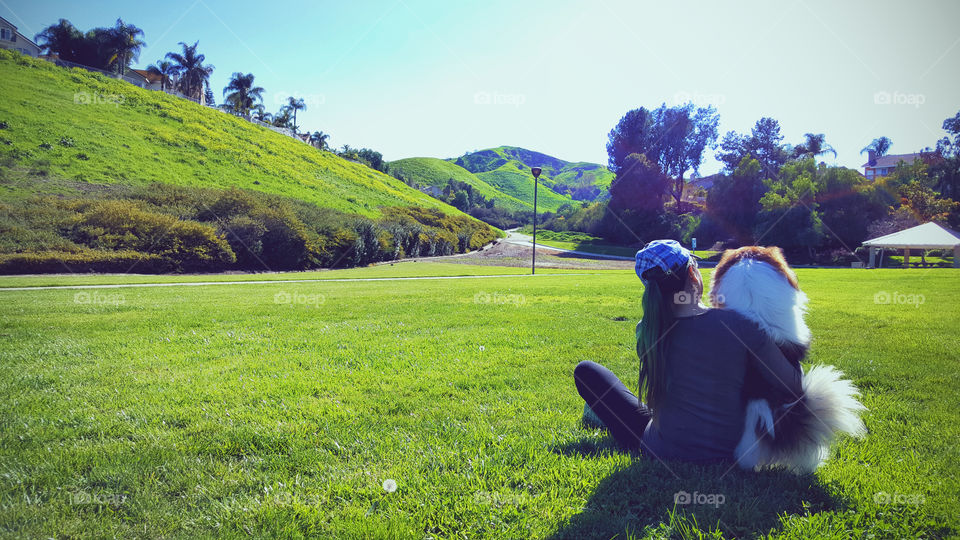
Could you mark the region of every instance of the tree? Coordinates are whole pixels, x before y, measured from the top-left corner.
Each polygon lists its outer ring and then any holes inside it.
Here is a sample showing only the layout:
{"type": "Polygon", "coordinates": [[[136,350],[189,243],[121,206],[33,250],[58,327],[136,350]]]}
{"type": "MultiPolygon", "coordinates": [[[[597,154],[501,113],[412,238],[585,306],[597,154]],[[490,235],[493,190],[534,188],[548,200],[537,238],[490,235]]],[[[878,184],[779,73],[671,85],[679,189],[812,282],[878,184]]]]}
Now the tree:
{"type": "Polygon", "coordinates": [[[252,116],[255,120],[266,123],[272,123],[273,119],[273,115],[267,111],[262,103],[253,106],[252,111],[252,116]]]}
{"type": "Polygon", "coordinates": [[[153,75],[157,75],[160,79],[162,91],[166,91],[167,87],[173,87],[173,78],[177,73],[177,66],[168,60],[158,60],[157,62],[148,66],[147,71],[153,75]]]}
{"type": "Polygon", "coordinates": [[[293,121],[292,128],[295,134],[297,130],[296,118],[296,114],[298,110],[306,110],[306,104],[302,98],[296,98],[292,97],[288,97],[288,101],[287,106],[292,110],[293,114],[293,121]]]}
{"type": "Polygon", "coordinates": [[[943,159],[931,166],[931,172],[936,180],[936,189],[942,196],[956,199],[960,198],[960,111],[955,116],[944,120],[942,127],[949,134],[937,142],[936,151],[943,159]]]}
{"type": "Polygon", "coordinates": [[[814,248],[820,245],[824,235],[821,217],[816,200],[817,186],[815,179],[817,168],[812,156],[804,159],[788,163],[781,169],[780,180],[766,180],[765,184],[769,189],[760,200],[761,208],[754,229],[754,236],[757,243],[780,246],[789,254],[799,255],[814,259],[814,248]]]}
{"type": "Polygon", "coordinates": [[[254,86],[254,75],[250,73],[245,75],[239,72],[234,72],[228,84],[223,90],[223,95],[233,111],[245,117],[249,116],[250,112],[254,105],[255,101],[262,102],[262,95],[265,90],[262,87],[254,86]]]}
{"type": "Polygon", "coordinates": [[[643,155],[634,153],[628,156],[622,163],[621,173],[612,181],[610,188],[610,199],[601,226],[605,236],[612,240],[624,243],[633,243],[671,235],[669,219],[664,210],[664,205],[670,189],[671,179],[663,174],[659,166],[643,155]]]}
{"type": "Polygon", "coordinates": [[[183,94],[199,102],[203,96],[205,86],[215,68],[211,65],[204,65],[205,55],[197,53],[198,41],[191,46],[181,41],[182,53],[169,52],[165,57],[175,63],[178,75],[177,88],[183,94]]]}
{"type": "Polygon", "coordinates": [[[887,154],[892,144],[892,140],[885,136],[881,136],[881,137],[873,139],[873,141],[861,150],[861,154],[873,151],[876,157],[881,157],[887,154]]]}
{"type": "Polygon", "coordinates": [[[49,26],[34,36],[42,50],[49,54],[56,54],[60,59],[103,70],[113,70],[122,75],[126,72],[132,62],[138,58],[140,51],[145,44],[140,38],[143,34],[142,30],[133,25],[125,23],[119,18],[114,26],[107,28],[94,28],[84,33],[77,29],[67,19],[60,19],[57,24],[49,26]]]}
{"type": "Polygon", "coordinates": [[[760,201],[767,189],[763,181],[766,175],[758,159],[748,154],[744,156],[731,175],[720,177],[713,185],[707,194],[705,227],[709,224],[712,229],[706,236],[723,241],[732,238],[740,245],[750,245],[755,243],[754,230],[758,214],[761,209],[760,201]]]}
{"type": "Polygon", "coordinates": [[[718,115],[712,107],[694,109],[693,103],[668,108],[665,103],[652,112],[642,107],[628,112],[608,135],[607,151],[611,170],[619,175],[627,158],[634,153],[643,155],[658,166],[663,173],[672,178],[669,194],[675,199],[678,209],[681,208],[685,174],[688,170],[699,171],[703,153],[707,146],[714,147],[717,136],[718,115]]]}
{"type": "Polygon", "coordinates": [[[108,64],[113,66],[120,75],[124,75],[132,62],[138,60],[140,51],[146,43],[138,38],[145,33],[139,28],[131,24],[124,23],[122,19],[118,18],[115,25],[111,30],[111,42],[112,54],[108,64]]]}
{"type": "Polygon", "coordinates": [[[806,133],[804,142],[794,147],[793,152],[794,158],[801,159],[819,156],[826,153],[831,153],[836,157],[837,153],[833,147],[825,142],[825,134],[806,133]]]}
{"type": "Polygon", "coordinates": [[[310,136],[310,143],[314,146],[320,150],[327,150],[327,140],[329,139],[329,135],[321,131],[314,131],[310,136]]]}
{"type": "Polygon", "coordinates": [[[816,176],[816,200],[825,230],[824,247],[853,250],[869,237],[868,230],[870,223],[885,216],[889,207],[879,184],[868,180],[855,170],[842,167],[823,167],[818,170],[816,176]]]}
{"type": "Polygon", "coordinates": [[[273,115],[272,124],[277,127],[289,128],[291,124],[292,112],[291,107],[284,105],[273,115]]]}
{"type": "Polygon", "coordinates": [[[215,98],[214,94],[209,86],[209,83],[205,84],[204,99],[203,104],[207,106],[214,107],[215,105],[215,98]]]}
{"type": "Polygon", "coordinates": [[[720,145],[722,151],[717,154],[716,158],[725,164],[725,169],[730,175],[738,168],[745,157],[757,160],[761,168],[761,174],[767,178],[775,178],[783,164],[788,160],[789,156],[784,146],[779,122],[773,118],[765,117],[757,121],[749,135],[741,135],[731,131],[725,135],[720,145]]]}
{"type": "Polygon", "coordinates": [[[955,211],[960,204],[950,199],[939,198],[934,190],[919,181],[915,181],[901,187],[901,205],[909,209],[920,223],[932,221],[942,223],[947,223],[951,213],[955,211]]]}
{"type": "Polygon", "coordinates": [[[57,54],[61,59],[68,60],[72,60],[76,57],[78,44],[84,39],[84,35],[66,19],[59,19],[57,24],[49,26],[35,35],[34,40],[45,54],[57,54]]]}

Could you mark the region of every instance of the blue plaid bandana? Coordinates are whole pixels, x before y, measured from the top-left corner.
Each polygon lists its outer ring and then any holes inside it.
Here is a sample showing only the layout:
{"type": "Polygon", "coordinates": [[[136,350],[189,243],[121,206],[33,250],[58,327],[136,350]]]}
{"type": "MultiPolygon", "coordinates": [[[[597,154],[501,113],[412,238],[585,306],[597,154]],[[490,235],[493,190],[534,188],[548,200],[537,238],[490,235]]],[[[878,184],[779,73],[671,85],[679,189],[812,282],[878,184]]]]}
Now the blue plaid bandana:
{"type": "Polygon", "coordinates": [[[641,275],[648,269],[658,267],[668,273],[679,270],[684,271],[692,256],[691,252],[674,240],[656,240],[649,243],[636,254],[636,265],[635,269],[643,284],[647,285],[648,281],[641,275]]]}

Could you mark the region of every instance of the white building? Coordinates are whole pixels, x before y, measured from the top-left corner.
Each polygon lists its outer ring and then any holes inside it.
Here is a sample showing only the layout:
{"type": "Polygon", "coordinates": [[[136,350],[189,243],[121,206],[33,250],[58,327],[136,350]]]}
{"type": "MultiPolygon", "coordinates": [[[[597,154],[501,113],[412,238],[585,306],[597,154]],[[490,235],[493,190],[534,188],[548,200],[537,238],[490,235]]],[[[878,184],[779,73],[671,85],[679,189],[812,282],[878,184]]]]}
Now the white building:
{"type": "Polygon", "coordinates": [[[0,48],[12,50],[15,50],[29,56],[36,57],[40,54],[40,47],[30,39],[25,36],[18,31],[16,26],[0,16],[0,48]]]}

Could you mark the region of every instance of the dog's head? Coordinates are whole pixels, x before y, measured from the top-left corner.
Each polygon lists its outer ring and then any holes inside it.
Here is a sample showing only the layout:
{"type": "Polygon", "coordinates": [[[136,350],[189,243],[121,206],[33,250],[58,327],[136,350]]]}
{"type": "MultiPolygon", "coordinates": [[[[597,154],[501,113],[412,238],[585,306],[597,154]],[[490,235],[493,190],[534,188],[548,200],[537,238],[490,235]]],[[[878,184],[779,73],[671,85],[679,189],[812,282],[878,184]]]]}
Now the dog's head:
{"type": "Polygon", "coordinates": [[[715,292],[721,288],[721,283],[724,276],[731,268],[746,261],[755,261],[765,263],[781,275],[792,288],[799,291],[799,286],[796,275],[786,261],[781,248],[774,246],[769,247],[759,246],[746,246],[736,249],[729,249],[724,252],[719,262],[712,273],[710,285],[711,294],[710,295],[711,301],[715,307],[723,307],[723,299],[715,296],[715,292]]]}
{"type": "Polygon", "coordinates": [[[789,342],[806,346],[810,340],[810,333],[803,319],[807,301],[806,295],[800,290],[796,275],[787,263],[780,248],[774,247],[747,246],[734,250],[726,250],[711,277],[710,299],[714,307],[732,309],[757,322],[778,343],[789,342]]]}

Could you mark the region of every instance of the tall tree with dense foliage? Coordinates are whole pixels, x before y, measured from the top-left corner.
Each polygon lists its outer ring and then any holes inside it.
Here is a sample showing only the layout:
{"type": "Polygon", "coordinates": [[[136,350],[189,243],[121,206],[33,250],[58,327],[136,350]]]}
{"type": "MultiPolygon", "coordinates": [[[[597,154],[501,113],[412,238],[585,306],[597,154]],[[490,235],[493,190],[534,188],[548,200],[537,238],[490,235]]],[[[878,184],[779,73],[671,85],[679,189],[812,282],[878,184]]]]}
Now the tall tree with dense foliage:
{"type": "Polygon", "coordinates": [[[76,28],[68,19],[59,19],[58,23],[47,27],[43,30],[35,35],[34,40],[40,46],[42,53],[53,55],[57,55],[62,59],[71,61],[75,59],[77,55],[77,47],[84,37],[83,33],[76,28]]]}
{"type": "Polygon", "coordinates": [[[942,160],[931,166],[931,174],[936,179],[935,188],[944,198],[960,199],[960,111],[953,117],[948,118],[943,121],[942,128],[949,134],[937,142],[936,149],[942,160]]]}
{"type": "Polygon", "coordinates": [[[669,191],[679,209],[682,205],[684,177],[687,171],[699,172],[704,150],[708,147],[714,147],[717,137],[718,116],[712,107],[699,108],[695,109],[692,103],[668,108],[665,104],[652,112],[642,107],[628,112],[608,135],[607,151],[611,170],[617,174],[623,172],[625,160],[632,154],[642,154],[672,180],[669,191]]]}
{"type": "Polygon", "coordinates": [[[634,153],[629,155],[622,163],[621,171],[612,182],[610,188],[611,197],[601,225],[605,237],[618,242],[631,244],[656,238],[672,236],[670,215],[664,210],[665,202],[669,195],[671,180],[663,173],[658,165],[641,154],[634,153]]]}
{"type": "Polygon", "coordinates": [[[174,62],[178,73],[177,89],[187,96],[198,101],[202,101],[204,89],[214,69],[214,65],[204,64],[205,56],[197,51],[198,41],[189,46],[183,42],[179,42],[183,52],[179,53],[171,52],[166,54],[166,58],[174,62]]]}
{"type": "Polygon", "coordinates": [[[767,189],[763,182],[764,178],[775,178],[766,175],[758,159],[748,154],[742,158],[740,163],[731,174],[719,177],[708,192],[705,215],[702,222],[700,236],[704,236],[709,240],[719,240],[724,241],[732,239],[739,245],[755,244],[754,232],[757,216],[761,209],[760,201],[767,189]]]}
{"type": "Polygon", "coordinates": [[[781,166],[790,158],[785,148],[779,122],[773,118],[765,117],[757,121],[750,134],[742,135],[732,131],[728,132],[724,137],[720,145],[721,150],[716,156],[718,160],[724,163],[726,172],[731,175],[740,165],[745,157],[756,160],[760,166],[762,175],[767,178],[775,178],[781,166]]]}
{"type": "Polygon", "coordinates": [[[139,38],[144,35],[144,31],[134,25],[125,23],[122,19],[118,18],[115,25],[111,30],[111,42],[112,54],[110,59],[110,63],[120,75],[124,75],[126,71],[134,61],[138,61],[140,50],[147,44],[139,38]]]}
{"type": "Polygon", "coordinates": [[[256,102],[262,102],[263,87],[254,85],[254,75],[250,73],[246,74],[234,72],[228,84],[223,90],[226,102],[234,112],[243,116],[249,116],[251,110],[254,106],[256,102]]]}
{"type": "Polygon", "coordinates": [[[778,180],[765,182],[769,189],[760,200],[761,210],[758,214],[754,230],[755,241],[760,244],[781,246],[785,252],[811,260],[815,257],[814,249],[820,245],[824,235],[823,227],[816,197],[818,187],[815,178],[818,171],[814,158],[807,158],[787,163],[781,170],[778,180]]]}

